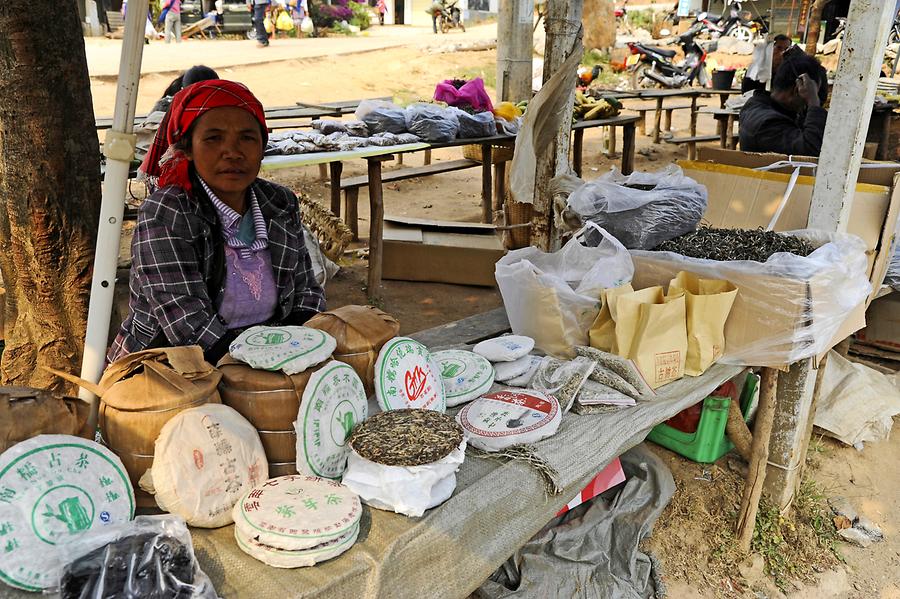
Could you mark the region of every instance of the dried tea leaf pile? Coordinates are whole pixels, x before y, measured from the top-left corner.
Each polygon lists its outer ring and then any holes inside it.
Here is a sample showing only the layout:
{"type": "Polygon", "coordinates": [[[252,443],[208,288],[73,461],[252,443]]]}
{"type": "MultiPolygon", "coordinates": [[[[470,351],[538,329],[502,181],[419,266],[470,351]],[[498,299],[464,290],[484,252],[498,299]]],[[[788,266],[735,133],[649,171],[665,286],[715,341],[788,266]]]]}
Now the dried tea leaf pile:
{"type": "Polygon", "coordinates": [[[349,445],[358,455],[372,462],[388,466],[417,466],[434,463],[447,456],[461,444],[463,437],[462,428],[449,416],[432,410],[400,409],[375,414],[360,424],[349,439],[349,445]]]}
{"type": "Polygon", "coordinates": [[[760,229],[755,230],[723,229],[708,227],[703,227],[660,244],[653,250],[672,252],[688,257],[718,261],[740,261],[745,260],[765,262],[774,254],[783,252],[805,257],[812,253],[815,248],[806,240],[793,236],[760,229]]]}

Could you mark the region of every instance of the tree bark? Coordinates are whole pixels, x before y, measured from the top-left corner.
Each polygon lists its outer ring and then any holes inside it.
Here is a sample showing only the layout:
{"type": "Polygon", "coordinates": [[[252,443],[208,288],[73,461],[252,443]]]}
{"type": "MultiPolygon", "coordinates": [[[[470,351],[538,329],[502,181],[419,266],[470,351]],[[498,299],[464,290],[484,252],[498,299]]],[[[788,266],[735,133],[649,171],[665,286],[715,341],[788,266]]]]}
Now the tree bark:
{"type": "Polygon", "coordinates": [[[806,53],[812,56],[816,55],[818,39],[820,34],[821,26],[821,16],[826,5],[831,0],[815,0],[810,13],[809,20],[806,27],[806,53]]]}
{"type": "Polygon", "coordinates": [[[0,4],[0,123],[0,236],[5,250],[0,253],[0,270],[6,290],[5,348],[0,365],[0,383],[71,390],[57,378],[37,367],[45,365],[77,373],[81,360],[100,202],[99,145],[95,130],[89,79],[81,27],[75,2],[34,3],[23,0],[10,0],[0,4]]]}

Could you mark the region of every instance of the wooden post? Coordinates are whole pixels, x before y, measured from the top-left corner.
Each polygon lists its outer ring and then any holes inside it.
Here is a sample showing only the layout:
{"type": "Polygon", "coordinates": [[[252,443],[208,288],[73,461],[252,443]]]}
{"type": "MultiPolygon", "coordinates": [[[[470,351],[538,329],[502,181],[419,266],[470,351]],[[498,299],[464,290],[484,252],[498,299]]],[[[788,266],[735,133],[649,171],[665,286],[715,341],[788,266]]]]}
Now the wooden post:
{"type": "MultiPolygon", "coordinates": [[[[550,179],[569,170],[569,147],[571,136],[571,116],[574,99],[576,73],[574,68],[570,74],[572,83],[566,86],[570,90],[560,128],[553,144],[537,154],[532,226],[531,231],[531,244],[547,251],[555,249],[560,243],[554,227],[553,198],[549,190],[550,179]]],[[[582,29],[581,23],[583,0],[548,0],[545,23],[546,39],[543,80],[547,81],[563,64],[574,51],[580,56],[582,51],[580,40],[582,29]]]]}
{"type": "Polygon", "coordinates": [[[850,5],[846,29],[837,69],[829,112],[810,211],[809,228],[827,231],[845,231],[862,156],[888,32],[893,22],[895,3],[882,0],[853,0],[850,5]]]}
{"type": "Polygon", "coordinates": [[[574,132],[574,136],[572,158],[573,170],[578,177],[582,177],[583,151],[583,145],[584,129],[576,129],[574,132]]]}
{"type": "Polygon", "coordinates": [[[369,259],[367,297],[373,299],[380,297],[382,277],[383,243],[383,221],[384,215],[382,177],[382,161],[392,158],[389,156],[378,156],[367,159],[370,208],[369,249],[369,259]]]}
{"type": "Polygon", "coordinates": [[[496,87],[498,100],[516,102],[531,99],[532,83],[533,30],[533,3],[516,0],[500,0],[498,13],[497,82],[496,87]]]}
{"type": "Polygon", "coordinates": [[[739,547],[744,553],[748,553],[750,549],[760,500],[766,475],[766,466],[769,454],[770,435],[772,431],[776,400],[776,391],[778,376],[776,369],[764,368],[762,372],[760,399],[756,417],[751,452],[751,458],[742,498],[736,529],[739,547]]]}
{"type": "Polygon", "coordinates": [[[654,144],[660,144],[661,126],[661,119],[662,115],[664,98],[660,96],[656,98],[656,107],[654,120],[653,141],[654,144]]]}
{"type": "Polygon", "coordinates": [[[340,217],[341,195],[341,191],[340,186],[342,170],[342,161],[329,162],[330,174],[330,203],[331,211],[335,217],[340,217]]]}
{"type": "Polygon", "coordinates": [[[631,174],[634,168],[635,150],[635,123],[627,123],[623,125],[623,140],[622,163],[622,173],[626,175],[631,174]]]}
{"type": "Polygon", "coordinates": [[[493,222],[492,197],[493,188],[492,183],[492,165],[493,161],[492,152],[492,147],[490,143],[482,144],[482,223],[489,224],[493,222]]]}

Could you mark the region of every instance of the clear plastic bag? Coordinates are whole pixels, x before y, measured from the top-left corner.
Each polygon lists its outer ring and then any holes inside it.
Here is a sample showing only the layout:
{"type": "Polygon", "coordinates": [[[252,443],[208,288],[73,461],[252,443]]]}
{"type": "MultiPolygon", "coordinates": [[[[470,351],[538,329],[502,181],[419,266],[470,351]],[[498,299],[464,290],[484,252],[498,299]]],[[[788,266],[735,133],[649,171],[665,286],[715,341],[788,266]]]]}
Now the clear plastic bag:
{"type": "Polygon", "coordinates": [[[725,327],[725,351],[720,363],[736,365],[779,367],[810,357],[822,354],[836,342],[834,338],[852,310],[865,301],[871,289],[865,243],[854,235],[804,230],[783,232],[810,240],[817,249],[807,257],[784,253],[773,254],[766,262],[744,261],[721,262],[687,257],[668,252],[631,251],[635,269],[633,285],[636,289],[668,284],[682,269],[704,278],[726,280],[738,287],[738,293],[725,327]]]}
{"type": "Polygon", "coordinates": [[[618,241],[597,225],[588,222],[582,231],[593,230],[603,239],[596,247],[584,247],[577,234],[557,252],[546,253],[534,246],[510,252],[496,263],[495,274],[513,332],[533,338],[536,347],[551,355],[569,358],[575,356],[574,345],[589,345],[588,335],[591,325],[599,313],[601,289],[615,287],[631,281],[634,268],[628,252],[618,241]]]}
{"type": "Polygon", "coordinates": [[[387,133],[401,134],[407,132],[406,119],[403,109],[390,102],[378,100],[363,100],[355,112],[356,119],[365,123],[370,134],[387,133]]]}
{"type": "MultiPolygon", "coordinates": [[[[696,229],[707,207],[707,189],[684,174],[678,166],[671,165],[655,173],[635,172],[625,177],[616,169],[595,180],[584,184],[573,192],[569,197],[566,210],[580,222],[592,221],[604,228],[630,249],[651,250],[661,243],[696,229]]],[[[569,220],[568,215],[563,218],[569,220]]]]}
{"type": "Polygon", "coordinates": [[[190,534],[183,520],[177,517],[166,515],[162,516],[140,516],[129,522],[93,530],[77,537],[70,543],[59,546],[64,564],[60,577],[60,594],[62,599],[103,599],[111,596],[121,599],[217,599],[217,594],[208,576],[201,570],[194,554],[190,534]]]}
{"type": "Polygon", "coordinates": [[[459,129],[459,121],[457,117],[458,110],[446,108],[434,104],[418,103],[407,107],[405,111],[405,126],[408,131],[429,142],[448,142],[455,140],[459,129]]]}
{"type": "Polygon", "coordinates": [[[454,111],[457,117],[459,125],[458,138],[467,139],[493,136],[497,134],[497,127],[494,115],[490,112],[485,112],[474,114],[470,114],[457,109],[454,111]]]}

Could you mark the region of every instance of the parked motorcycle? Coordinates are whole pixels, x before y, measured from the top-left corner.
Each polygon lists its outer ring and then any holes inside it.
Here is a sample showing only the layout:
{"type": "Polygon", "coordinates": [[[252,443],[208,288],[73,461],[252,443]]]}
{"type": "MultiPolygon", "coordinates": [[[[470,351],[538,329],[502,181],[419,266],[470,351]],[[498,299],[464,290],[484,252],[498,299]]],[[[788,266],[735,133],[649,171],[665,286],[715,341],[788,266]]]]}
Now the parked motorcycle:
{"type": "Polygon", "coordinates": [[[465,28],[461,18],[461,11],[456,5],[459,0],[454,0],[448,4],[442,0],[440,4],[441,8],[438,17],[438,25],[442,33],[447,34],[451,28],[458,28],[465,33],[465,28]]]}
{"type": "Polygon", "coordinates": [[[646,88],[660,86],[666,88],[677,88],[688,87],[696,83],[703,87],[707,87],[709,83],[706,65],[707,50],[694,40],[700,31],[700,27],[696,25],[676,38],[684,53],[684,60],[677,65],[673,61],[676,51],[633,42],[628,43],[631,54],[626,60],[627,67],[630,72],[632,89],[646,88]]]}
{"type": "Polygon", "coordinates": [[[768,25],[762,17],[753,20],[745,19],[742,4],[739,0],[733,0],[727,3],[722,15],[717,17],[704,12],[700,13],[697,17],[697,23],[702,24],[702,31],[708,33],[713,40],[725,36],[732,37],[741,41],[752,42],[757,35],[765,35],[768,31],[768,25]]]}

